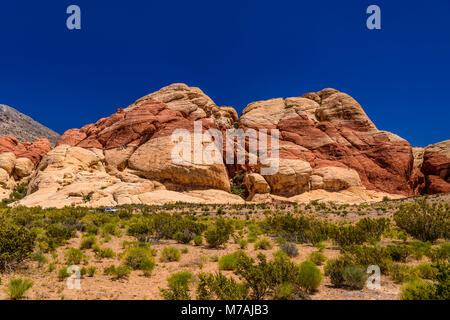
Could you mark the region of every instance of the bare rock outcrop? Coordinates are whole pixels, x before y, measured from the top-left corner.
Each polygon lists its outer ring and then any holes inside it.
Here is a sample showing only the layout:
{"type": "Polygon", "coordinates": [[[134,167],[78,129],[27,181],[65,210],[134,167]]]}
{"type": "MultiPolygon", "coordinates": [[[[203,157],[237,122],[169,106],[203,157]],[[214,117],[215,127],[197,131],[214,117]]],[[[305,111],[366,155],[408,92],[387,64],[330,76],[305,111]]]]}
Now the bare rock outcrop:
{"type": "Polygon", "coordinates": [[[425,177],[425,186],[423,192],[427,194],[442,193],[450,193],[450,139],[445,141],[428,146],[424,149],[423,160],[421,167],[421,171],[425,177]]]}
{"type": "Polygon", "coordinates": [[[325,89],[319,92],[308,93],[301,97],[273,99],[251,103],[245,108],[239,121],[239,126],[244,129],[278,129],[280,134],[279,157],[279,170],[277,174],[265,177],[275,195],[292,196],[319,189],[336,192],[354,187],[388,194],[411,195],[415,192],[408,183],[413,169],[413,155],[411,146],[407,141],[389,132],[378,130],[357,102],[351,97],[334,89],[325,89]]]}

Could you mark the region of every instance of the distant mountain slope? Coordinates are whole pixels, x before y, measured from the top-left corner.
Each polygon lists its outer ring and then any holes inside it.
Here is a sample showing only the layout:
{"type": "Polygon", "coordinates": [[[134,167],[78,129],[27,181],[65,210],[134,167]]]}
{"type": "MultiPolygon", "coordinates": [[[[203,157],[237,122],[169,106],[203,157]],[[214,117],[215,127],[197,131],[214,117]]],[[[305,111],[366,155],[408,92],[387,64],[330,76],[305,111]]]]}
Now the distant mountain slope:
{"type": "Polygon", "coordinates": [[[59,134],[37,122],[31,118],[8,106],[0,104],[0,136],[14,136],[21,142],[32,142],[39,138],[47,138],[53,147],[56,144],[59,138],[59,134]]]}

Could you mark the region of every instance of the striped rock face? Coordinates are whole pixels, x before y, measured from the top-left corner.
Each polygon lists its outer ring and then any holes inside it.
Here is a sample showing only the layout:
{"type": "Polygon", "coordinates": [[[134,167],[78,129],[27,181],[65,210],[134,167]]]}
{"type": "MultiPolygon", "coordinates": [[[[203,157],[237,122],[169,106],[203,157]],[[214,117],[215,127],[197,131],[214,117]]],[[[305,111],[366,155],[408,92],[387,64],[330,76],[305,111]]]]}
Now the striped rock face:
{"type": "Polygon", "coordinates": [[[350,96],[333,89],[325,89],[319,92],[306,94],[302,97],[269,100],[251,103],[245,108],[238,124],[244,129],[278,129],[280,138],[279,147],[280,169],[277,174],[265,177],[274,194],[290,196],[313,190],[321,189],[334,191],[363,186],[367,189],[382,192],[407,196],[414,193],[409,181],[413,165],[412,148],[407,141],[389,132],[378,130],[357,102],[350,96]]]}
{"type": "MultiPolygon", "coordinates": [[[[238,175],[241,180],[241,186],[247,188],[246,201],[281,202],[286,201],[299,202],[315,200],[348,202],[379,201],[386,195],[392,198],[424,193],[449,192],[449,141],[427,147],[413,149],[407,141],[389,132],[378,130],[358,103],[347,94],[331,89],[308,93],[300,97],[273,99],[251,103],[244,109],[240,118],[232,107],[219,107],[199,89],[180,84],[173,84],[140,99],[110,116],[78,129],[72,129],[63,134],[53,150],[29,145],[12,148],[14,141],[9,138],[0,141],[0,151],[15,150],[3,158],[4,167],[1,179],[5,188],[11,188],[11,172],[16,172],[15,177],[26,175],[30,167],[26,160],[15,161],[12,157],[25,158],[38,166],[29,177],[28,195],[19,204],[62,207],[68,205],[108,206],[131,203],[160,203],[180,201],[202,203],[243,203],[244,199],[229,192],[238,175]],[[260,151],[252,152],[252,142],[261,142],[261,132],[272,130],[279,132],[278,144],[268,152],[278,154],[276,171],[268,175],[260,151]],[[223,141],[223,145],[212,152],[219,158],[214,163],[194,161],[197,151],[211,145],[211,141],[195,140],[198,127],[202,133],[214,128],[223,141]],[[179,144],[173,134],[182,130],[195,138],[189,143],[188,160],[175,161],[173,151],[179,144]],[[258,132],[258,136],[248,138],[239,146],[237,141],[226,140],[229,132],[243,132],[247,134],[252,131],[258,132]],[[228,161],[227,145],[233,147],[232,162],[228,161]],[[244,162],[238,164],[239,152],[243,153],[244,162]]],[[[268,147],[274,146],[275,138],[269,136],[268,147]]]]}

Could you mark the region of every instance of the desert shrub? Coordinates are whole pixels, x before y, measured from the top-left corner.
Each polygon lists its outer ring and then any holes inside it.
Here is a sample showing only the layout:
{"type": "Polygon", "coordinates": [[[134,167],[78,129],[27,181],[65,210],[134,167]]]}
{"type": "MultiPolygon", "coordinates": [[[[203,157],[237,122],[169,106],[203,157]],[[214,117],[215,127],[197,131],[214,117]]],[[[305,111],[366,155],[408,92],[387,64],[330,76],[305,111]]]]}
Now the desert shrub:
{"type": "Polygon", "coordinates": [[[435,280],[437,276],[439,270],[430,263],[423,263],[414,267],[414,273],[419,277],[423,279],[435,280]]]}
{"type": "Polygon", "coordinates": [[[262,222],[262,226],[268,230],[270,234],[295,242],[306,243],[310,243],[314,244],[328,239],[331,231],[330,225],[326,222],[306,216],[297,217],[289,213],[290,214],[269,216],[262,222]]]}
{"type": "Polygon", "coordinates": [[[96,239],[95,235],[86,235],[88,236],[84,236],[82,240],[80,245],[80,249],[91,249],[94,244],[96,244],[97,239],[96,239]]]}
{"type": "Polygon", "coordinates": [[[416,277],[413,267],[406,265],[394,263],[394,264],[390,265],[389,268],[389,273],[394,282],[398,283],[402,283],[406,281],[410,280],[415,277],[416,277]]]}
{"type": "Polygon", "coordinates": [[[234,270],[236,266],[238,253],[239,254],[241,253],[237,252],[231,254],[222,256],[218,261],[219,269],[220,270],[234,270]]]}
{"type": "Polygon", "coordinates": [[[43,267],[41,266],[45,264],[49,261],[48,260],[42,252],[34,252],[30,255],[30,259],[38,263],[38,267],[43,267]]]}
{"type": "Polygon", "coordinates": [[[430,251],[432,246],[430,242],[414,241],[413,241],[409,243],[410,253],[411,251],[412,256],[418,260],[422,259],[424,255],[428,255],[430,251]]]}
{"type": "Polygon", "coordinates": [[[292,243],[284,242],[280,247],[281,250],[286,253],[289,257],[293,257],[298,256],[299,253],[296,245],[292,243]]]}
{"type": "Polygon", "coordinates": [[[343,251],[349,258],[353,264],[355,264],[365,269],[371,265],[375,265],[379,266],[382,272],[388,270],[389,265],[392,261],[391,256],[387,253],[386,248],[374,246],[358,245],[353,245],[346,247],[343,251]]]}
{"type": "Polygon", "coordinates": [[[184,272],[179,272],[172,275],[167,278],[169,289],[160,289],[160,293],[163,299],[168,300],[190,300],[189,289],[189,285],[192,279],[192,274],[187,271],[182,271],[184,272]]]}
{"type": "Polygon", "coordinates": [[[68,240],[72,238],[75,234],[75,230],[71,228],[64,226],[60,223],[55,223],[50,225],[49,225],[46,230],[46,234],[49,239],[57,245],[61,245],[63,244],[68,240]]]}
{"type": "Polygon", "coordinates": [[[333,285],[337,287],[343,287],[347,285],[343,275],[346,267],[352,266],[351,262],[347,259],[343,257],[335,259],[329,259],[324,267],[325,275],[330,277],[330,280],[333,285]]]}
{"type": "Polygon", "coordinates": [[[156,265],[150,249],[146,246],[142,246],[138,247],[134,247],[130,248],[126,251],[126,255],[124,260],[124,264],[134,270],[140,270],[145,271],[146,275],[150,275],[155,266],[156,265]]]}
{"type": "Polygon", "coordinates": [[[357,222],[355,226],[365,232],[368,238],[374,238],[379,240],[382,234],[386,231],[389,226],[390,222],[389,219],[385,218],[374,219],[368,218],[363,218],[357,222]]]}
{"type": "Polygon", "coordinates": [[[2,200],[1,203],[1,207],[7,208],[8,204],[18,201],[25,197],[27,193],[27,189],[28,187],[27,183],[23,182],[14,186],[13,192],[10,193],[9,197],[2,200]]]}
{"type": "Polygon", "coordinates": [[[33,285],[34,284],[31,280],[27,279],[24,279],[19,278],[15,279],[11,279],[5,291],[9,298],[15,300],[20,299],[24,296],[25,292],[29,290],[33,285]]]}
{"type": "Polygon", "coordinates": [[[427,255],[428,255],[433,262],[436,262],[441,260],[445,260],[449,261],[450,259],[450,244],[449,242],[445,242],[439,246],[430,250],[427,255]]]}
{"type": "Polygon", "coordinates": [[[214,225],[208,228],[205,233],[205,238],[207,243],[210,247],[215,248],[220,246],[226,243],[229,239],[233,231],[233,227],[231,222],[223,219],[217,219],[214,225]]]}
{"type": "Polygon", "coordinates": [[[198,275],[197,296],[197,300],[244,300],[248,298],[249,292],[248,288],[243,284],[236,282],[232,277],[228,278],[219,272],[215,274],[207,273],[201,273],[198,275]]]}
{"type": "Polygon", "coordinates": [[[322,265],[326,260],[326,258],[324,254],[318,251],[317,252],[313,252],[309,255],[308,260],[312,262],[317,265],[322,265]]]}
{"type": "Polygon", "coordinates": [[[255,232],[250,232],[247,236],[247,242],[250,243],[255,243],[258,239],[258,234],[255,232]]]}
{"type": "Polygon", "coordinates": [[[324,244],[320,242],[318,243],[317,243],[313,246],[319,250],[319,252],[323,252],[324,251],[326,247],[325,244],[324,244]]]}
{"type": "Polygon", "coordinates": [[[244,254],[245,253],[238,255],[235,271],[235,273],[245,281],[245,285],[251,289],[251,297],[256,300],[262,299],[267,293],[273,284],[272,273],[272,269],[269,263],[268,264],[265,255],[259,254],[258,257],[259,263],[255,264],[253,259],[244,254]]]}
{"type": "Polygon", "coordinates": [[[0,271],[7,269],[11,270],[18,264],[28,257],[33,251],[36,235],[24,227],[20,227],[16,225],[0,221],[0,271]]]}
{"type": "Polygon", "coordinates": [[[196,235],[202,234],[206,227],[203,223],[198,222],[192,217],[187,217],[179,215],[172,215],[166,212],[161,212],[148,216],[133,217],[130,221],[127,230],[127,234],[131,236],[135,236],[139,241],[148,242],[152,240],[169,239],[173,239],[175,235],[179,232],[191,238],[189,241],[196,235]]]}
{"type": "Polygon", "coordinates": [[[58,274],[57,276],[59,281],[62,281],[70,276],[70,272],[69,274],[68,269],[67,267],[63,268],[62,268],[58,270],[58,274]]]}
{"type": "Polygon", "coordinates": [[[95,266],[91,266],[87,268],[87,274],[89,277],[93,277],[96,271],[96,267],[95,266]]]}
{"type": "Polygon", "coordinates": [[[396,245],[398,246],[387,246],[385,249],[386,253],[393,261],[398,262],[406,262],[407,259],[410,254],[410,248],[402,245],[400,246],[396,245]]]}
{"type": "Polygon", "coordinates": [[[109,222],[102,225],[102,234],[105,236],[109,235],[120,236],[122,235],[122,233],[115,222],[109,222]]]}
{"type": "Polygon", "coordinates": [[[173,247],[164,247],[161,252],[160,259],[161,262],[166,262],[179,261],[181,257],[180,251],[177,248],[173,247]]]}
{"type": "Polygon", "coordinates": [[[76,265],[80,264],[84,259],[85,261],[85,256],[83,251],[79,249],[73,248],[68,249],[65,254],[66,259],[66,263],[69,265],[76,265]]]}
{"type": "Polygon", "coordinates": [[[450,300],[450,263],[447,261],[439,261],[432,266],[437,269],[436,281],[435,290],[435,298],[441,300],[450,300]]]}
{"type": "Polygon", "coordinates": [[[435,297],[435,289],[434,285],[423,280],[418,278],[409,281],[404,284],[401,289],[400,296],[400,300],[433,300],[435,297]]]}
{"type": "Polygon", "coordinates": [[[254,246],[255,248],[255,250],[267,250],[272,248],[272,245],[268,239],[264,238],[261,239],[257,241],[256,241],[254,246]]]}
{"type": "Polygon", "coordinates": [[[203,237],[201,235],[197,235],[195,236],[194,236],[193,240],[195,245],[197,246],[201,246],[203,243],[203,237]]]}
{"type": "Polygon", "coordinates": [[[131,270],[128,266],[122,265],[121,265],[117,267],[113,265],[110,266],[105,268],[104,269],[104,274],[112,276],[114,280],[116,280],[125,279],[129,277],[131,270]]]}
{"type": "Polygon", "coordinates": [[[405,230],[410,235],[422,241],[430,241],[432,242],[440,238],[450,239],[450,210],[448,205],[436,204],[430,204],[424,199],[411,204],[407,204],[400,206],[399,210],[394,215],[394,219],[398,227],[405,230]]]}
{"type": "Polygon", "coordinates": [[[241,250],[242,249],[246,249],[248,245],[248,241],[245,239],[239,239],[237,242],[241,250]]]}
{"type": "Polygon", "coordinates": [[[366,279],[366,273],[360,268],[356,266],[350,265],[344,268],[342,275],[345,285],[352,289],[355,289],[360,290],[364,287],[366,279]]]}
{"type": "Polygon", "coordinates": [[[194,234],[191,232],[187,230],[182,231],[184,232],[179,231],[175,233],[174,238],[178,243],[187,244],[194,238],[194,234]]]}
{"type": "Polygon", "coordinates": [[[113,258],[117,255],[116,254],[111,248],[100,248],[99,246],[97,247],[93,247],[93,248],[95,252],[95,256],[98,258],[113,258]]]}
{"type": "Polygon", "coordinates": [[[319,268],[315,264],[310,261],[305,261],[300,264],[299,268],[298,281],[298,285],[307,291],[311,293],[317,289],[321,282],[323,277],[321,272],[319,268]]]}
{"type": "Polygon", "coordinates": [[[289,300],[293,299],[294,291],[294,285],[290,282],[286,282],[277,286],[274,292],[274,299],[279,300],[289,300]]]}
{"type": "Polygon", "coordinates": [[[356,226],[350,225],[348,226],[341,226],[335,227],[332,235],[333,241],[337,244],[342,247],[348,246],[356,244],[362,244],[367,241],[368,237],[365,231],[356,226]]]}

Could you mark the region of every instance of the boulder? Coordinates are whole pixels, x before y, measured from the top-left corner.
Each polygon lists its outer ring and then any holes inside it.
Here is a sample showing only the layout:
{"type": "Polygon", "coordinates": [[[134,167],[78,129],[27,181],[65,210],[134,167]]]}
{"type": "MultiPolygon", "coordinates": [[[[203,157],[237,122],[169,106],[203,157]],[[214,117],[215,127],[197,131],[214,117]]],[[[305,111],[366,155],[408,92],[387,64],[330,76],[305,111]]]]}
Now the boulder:
{"type": "Polygon", "coordinates": [[[22,178],[28,176],[32,174],[34,168],[34,164],[33,163],[30,159],[26,158],[18,158],[15,163],[14,173],[20,178],[22,178]]]}
{"type": "Polygon", "coordinates": [[[423,160],[421,167],[421,171],[425,177],[425,185],[423,193],[427,194],[442,193],[450,193],[450,139],[445,141],[428,146],[424,149],[423,160]]]}
{"type": "Polygon", "coordinates": [[[271,189],[264,177],[257,173],[255,173],[249,172],[251,173],[247,173],[244,177],[243,183],[249,194],[247,200],[252,200],[255,194],[265,194],[270,193],[271,189]]]}

